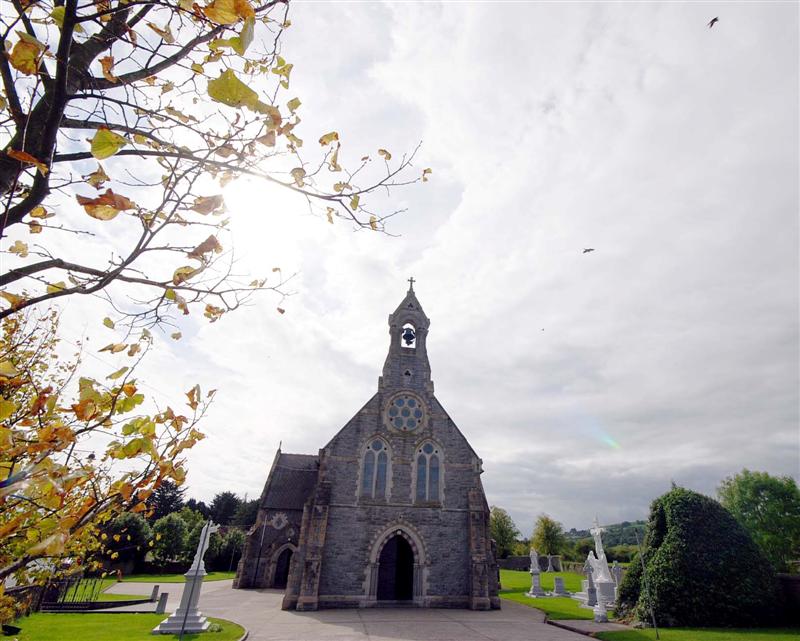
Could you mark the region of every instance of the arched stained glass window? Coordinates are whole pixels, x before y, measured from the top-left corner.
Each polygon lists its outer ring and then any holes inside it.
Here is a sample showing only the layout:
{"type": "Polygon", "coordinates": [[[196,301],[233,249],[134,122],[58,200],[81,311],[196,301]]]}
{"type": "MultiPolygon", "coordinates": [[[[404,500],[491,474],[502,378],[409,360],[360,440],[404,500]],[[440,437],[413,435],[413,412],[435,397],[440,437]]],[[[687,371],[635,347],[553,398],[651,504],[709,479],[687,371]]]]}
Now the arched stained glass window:
{"type": "Polygon", "coordinates": [[[438,500],[439,494],[439,461],[438,456],[434,455],[429,458],[429,500],[438,500]]]}
{"type": "Polygon", "coordinates": [[[384,441],[377,438],[368,443],[363,458],[361,485],[361,496],[373,498],[386,498],[387,478],[389,462],[388,447],[384,441]]]}
{"type": "Polygon", "coordinates": [[[427,474],[427,458],[421,454],[417,460],[417,479],[416,496],[418,501],[423,501],[427,500],[427,484],[426,480],[427,474]]]}
{"type": "Polygon", "coordinates": [[[417,502],[437,502],[441,500],[441,454],[438,447],[429,441],[418,448],[416,463],[417,468],[416,475],[416,489],[415,496],[417,502]]]}
{"type": "Polygon", "coordinates": [[[375,487],[375,498],[385,498],[386,486],[387,456],[386,451],[382,451],[378,454],[375,487]]]}
{"type": "Polygon", "coordinates": [[[372,492],[372,487],[374,475],[375,459],[374,453],[370,450],[368,450],[365,455],[364,460],[362,482],[362,495],[366,495],[371,496],[372,492]]]}

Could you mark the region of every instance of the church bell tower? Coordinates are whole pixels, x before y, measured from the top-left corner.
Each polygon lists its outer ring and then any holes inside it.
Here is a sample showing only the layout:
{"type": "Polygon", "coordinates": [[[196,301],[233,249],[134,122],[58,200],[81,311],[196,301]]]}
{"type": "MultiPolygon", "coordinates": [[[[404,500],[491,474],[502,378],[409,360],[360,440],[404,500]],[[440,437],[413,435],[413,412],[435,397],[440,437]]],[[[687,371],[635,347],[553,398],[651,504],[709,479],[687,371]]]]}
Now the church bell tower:
{"type": "Polygon", "coordinates": [[[408,292],[397,308],[388,318],[390,341],[389,349],[379,381],[379,391],[390,392],[402,389],[433,393],[433,385],[427,352],[426,341],[430,322],[416,297],[413,287],[414,279],[410,277],[408,292]]]}

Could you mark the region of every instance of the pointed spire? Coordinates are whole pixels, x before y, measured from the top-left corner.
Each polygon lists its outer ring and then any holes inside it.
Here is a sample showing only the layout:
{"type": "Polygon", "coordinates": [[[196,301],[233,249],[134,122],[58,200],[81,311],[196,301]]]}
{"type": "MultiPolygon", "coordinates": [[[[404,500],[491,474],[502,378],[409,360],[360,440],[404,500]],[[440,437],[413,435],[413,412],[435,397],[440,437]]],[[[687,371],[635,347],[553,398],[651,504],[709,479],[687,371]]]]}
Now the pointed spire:
{"type": "Polygon", "coordinates": [[[414,291],[413,286],[413,282],[414,284],[415,280],[413,277],[413,276],[408,279],[409,285],[410,283],[408,293],[413,293],[414,291]]]}

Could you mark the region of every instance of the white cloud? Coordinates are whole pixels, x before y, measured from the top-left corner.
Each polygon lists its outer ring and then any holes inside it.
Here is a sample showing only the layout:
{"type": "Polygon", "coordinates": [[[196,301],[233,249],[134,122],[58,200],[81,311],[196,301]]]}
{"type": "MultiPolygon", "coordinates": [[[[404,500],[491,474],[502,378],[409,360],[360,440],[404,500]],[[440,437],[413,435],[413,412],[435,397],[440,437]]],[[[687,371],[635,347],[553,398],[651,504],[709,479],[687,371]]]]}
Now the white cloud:
{"type": "Polygon", "coordinates": [[[311,141],[335,127],[342,135],[343,153],[352,159],[386,146],[397,155],[425,138],[417,167],[433,166],[432,182],[395,192],[381,207],[409,207],[390,229],[401,237],[389,238],[306,217],[301,203],[240,184],[231,198],[237,254],[256,276],[279,264],[286,274],[299,271],[283,317],[269,295],[215,325],[189,324],[186,343],[172,344],[148,362],[146,380],[157,389],[182,391],[195,381],[221,392],[205,427],[209,438],[190,452],[190,493],[206,500],[222,489],[259,494],[279,440],[287,451],[316,452],[374,392],[387,345],[386,316],[396,307],[411,273],[432,325],[429,346],[437,395],[483,458],[489,502],[507,507],[525,532],[538,512],[547,512],[569,526],[585,527],[598,512],[602,521],[643,517],[649,501],[675,481],[711,493],[721,478],[745,467],[798,476],[798,8],[788,4],[339,4],[297,4],[284,53],[296,65],[292,86],[303,99],[301,136],[311,141]],[[721,19],[712,31],[704,27],[712,13],[721,19]]]}

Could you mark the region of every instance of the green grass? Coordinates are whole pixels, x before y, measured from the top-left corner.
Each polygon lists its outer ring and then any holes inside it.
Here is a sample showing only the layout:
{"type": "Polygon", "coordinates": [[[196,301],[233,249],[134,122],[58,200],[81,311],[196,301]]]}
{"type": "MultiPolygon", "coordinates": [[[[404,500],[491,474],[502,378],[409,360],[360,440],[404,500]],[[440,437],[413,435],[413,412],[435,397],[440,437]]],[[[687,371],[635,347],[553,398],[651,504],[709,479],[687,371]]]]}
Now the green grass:
{"type": "MultiPolygon", "coordinates": [[[[105,591],[117,583],[116,578],[103,578],[101,581],[101,586],[95,600],[100,601],[116,601],[139,600],[146,598],[146,595],[132,595],[108,593],[105,591]]],[[[92,595],[78,584],[70,587],[65,594],[64,601],[83,600],[89,599],[92,595]]]]}
{"type": "MultiPolygon", "coordinates": [[[[15,624],[23,630],[16,638],[20,641],[151,641],[155,639],[173,640],[178,639],[178,635],[161,635],[155,638],[150,631],[164,619],[166,615],[148,614],[50,614],[38,613],[26,618],[21,618],[15,624]]],[[[184,641],[237,641],[244,633],[244,628],[234,623],[221,619],[210,618],[209,621],[222,625],[222,631],[217,633],[191,634],[184,635],[184,641]]]]}
{"type": "MultiPolygon", "coordinates": [[[[159,583],[185,583],[185,578],[183,574],[131,574],[133,575],[123,576],[122,582],[136,582],[159,583]]],[[[210,572],[204,577],[204,582],[227,580],[235,578],[235,571],[222,571],[220,572],[210,572]]]]}
{"type": "MultiPolygon", "coordinates": [[[[551,597],[534,599],[524,595],[531,588],[531,575],[527,572],[500,569],[501,585],[500,597],[515,602],[544,611],[550,619],[556,620],[571,619],[593,619],[593,613],[591,609],[581,608],[576,600],[569,597],[551,597]]],[[[542,588],[546,591],[552,591],[554,587],[554,577],[559,576],[563,577],[565,589],[571,592],[579,592],[581,588],[582,575],[574,573],[562,572],[564,573],[544,573],[540,575],[542,588]]]]}
{"type": "MultiPolygon", "coordinates": [[[[698,629],[670,628],[668,629],[659,629],[660,639],[664,641],[797,641],[800,632],[800,628],[762,629],[724,629],[718,628],[698,629]]],[[[650,629],[646,630],[635,630],[616,632],[608,632],[596,633],[597,638],[607,641],[646,641],[655,640],[655,630],[650,629]]]]}

